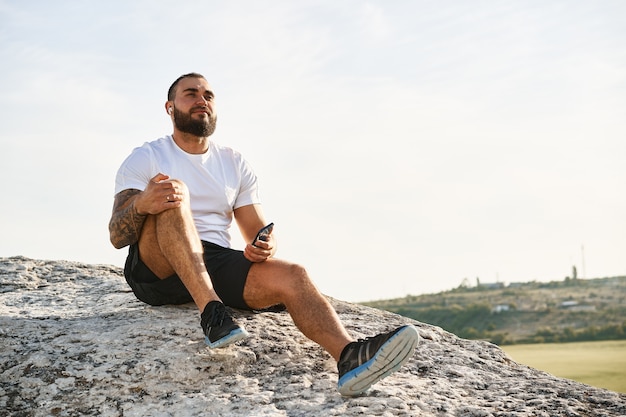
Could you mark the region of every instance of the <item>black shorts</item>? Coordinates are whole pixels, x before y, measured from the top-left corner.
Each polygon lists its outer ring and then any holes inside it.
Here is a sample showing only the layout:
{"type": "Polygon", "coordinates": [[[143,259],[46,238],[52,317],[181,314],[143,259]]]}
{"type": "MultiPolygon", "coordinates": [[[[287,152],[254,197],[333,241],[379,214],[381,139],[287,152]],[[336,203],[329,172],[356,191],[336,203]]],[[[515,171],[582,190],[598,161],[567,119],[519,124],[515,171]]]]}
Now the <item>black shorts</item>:
{"type": "MultiPolygon", "coordinates": [[[[243,299],[243,292],[249,270],[252,263],[244,257],[243,252],[203,241],[205,264],[216,292],[225,304],[232,307],[245,310],[252,310],[243,299]]],[[[127,282],[138,299],[150,305],[183,304],[194,301],[177,274],[164,279],[159,279],[140,259],[137,243],[130,246],[128,256],[125,264],[124,273],[127,282]]]]}

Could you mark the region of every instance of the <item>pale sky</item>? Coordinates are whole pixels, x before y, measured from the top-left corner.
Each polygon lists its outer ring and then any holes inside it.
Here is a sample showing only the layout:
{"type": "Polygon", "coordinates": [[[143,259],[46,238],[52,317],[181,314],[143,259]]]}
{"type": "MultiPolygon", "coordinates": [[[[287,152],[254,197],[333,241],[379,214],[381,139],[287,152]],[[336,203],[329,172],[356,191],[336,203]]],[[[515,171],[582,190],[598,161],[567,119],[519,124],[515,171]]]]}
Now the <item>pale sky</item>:
{"type": "Polygon", "coordinates": [[[133,148],[172,132],[164,106],[167,88],[181,73],[202,72],[216,90],[218,125],[213,140],[241,151],[258,173],[266,216],[274,224],[280,247],[277,256],[303,264],[324,293],[346,301],[362,301],[455,289],[466,278],[471,282],[561,281],[576,268],[583,279],[626,274],[626,0],[454,1],[206,1],[46,1],[0,1],[0,168],[4,182],[0,224],[0,255],[122,266],[127,252],[110,246],[107,227],[112,205],[116,169],[133,148]]]}

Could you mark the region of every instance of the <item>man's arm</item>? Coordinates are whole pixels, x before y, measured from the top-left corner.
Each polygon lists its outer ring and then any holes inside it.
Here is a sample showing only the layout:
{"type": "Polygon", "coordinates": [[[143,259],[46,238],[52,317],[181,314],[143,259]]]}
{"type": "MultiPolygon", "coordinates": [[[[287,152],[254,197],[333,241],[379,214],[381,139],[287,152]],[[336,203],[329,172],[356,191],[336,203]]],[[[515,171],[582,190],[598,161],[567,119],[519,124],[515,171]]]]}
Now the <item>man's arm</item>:
{"type": "Polygon", "coordinates": [[[114,247],[118,249],[136,243],[139,239],[141,229],[147,215],[138,213],[135,207],[135,201],[138,194],[142,191],[134,189],[127,189],[118,193],[115,197],[112,215],[109,224],[110,240],[114,247]]]}
{"type": "Polygon", "coordinates": [[[148,182],[144,191],[129,189],[119,192],[115,197],[112,216],[109,224],[110,240],[114,247],[119,249],[137,242],[140,236],[142,227],[147,216],[151,214],[155,215],[167,210],[180,207],[183,199],[188,193],[184,184],[179,181],[169,179],[169,176],[159,173],[148,182]]]}
{"type": "Polygon", "coordinates": [[[269,234],[269,240],[265,242],[261,241],[257,242],[256,246],[251,245],[252,241],[255,237],[257,233],[266,223],[261,206],[258,204],[251,204],[239,208],[234,211],[234,216],[243,238],[246,242],[246,246],[244,250],[244,254],[249,261],[256,262],[262,262],[275,254],[277,247],[273,234],[269,234]]]}

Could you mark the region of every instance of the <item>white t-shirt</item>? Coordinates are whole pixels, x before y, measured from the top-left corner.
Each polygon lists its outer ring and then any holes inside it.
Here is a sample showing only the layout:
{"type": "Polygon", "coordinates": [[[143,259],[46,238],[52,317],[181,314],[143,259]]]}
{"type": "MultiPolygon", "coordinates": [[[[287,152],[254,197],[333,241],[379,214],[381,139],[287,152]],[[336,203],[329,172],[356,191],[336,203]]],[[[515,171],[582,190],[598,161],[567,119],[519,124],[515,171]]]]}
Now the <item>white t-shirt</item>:
{"type": "Polygon", "coordinates": [[[150,180],[160,172],[172,178],[184,181],[190,192],[190,202],[194,220],[201,239],[225,247],[230,247],[231,238],[229,230],[232,223],[234,209],[247,205],[260,203],[256,176],[250,166],[239,153],[230,148],[218,145],[211,141],[206,153],[197,155],[185,153],[174,141],[171,134],[134,149],[122,164],[117,173],[115,185],[115,194],[127,189],[135,189],[143,191],[150,180]]]}

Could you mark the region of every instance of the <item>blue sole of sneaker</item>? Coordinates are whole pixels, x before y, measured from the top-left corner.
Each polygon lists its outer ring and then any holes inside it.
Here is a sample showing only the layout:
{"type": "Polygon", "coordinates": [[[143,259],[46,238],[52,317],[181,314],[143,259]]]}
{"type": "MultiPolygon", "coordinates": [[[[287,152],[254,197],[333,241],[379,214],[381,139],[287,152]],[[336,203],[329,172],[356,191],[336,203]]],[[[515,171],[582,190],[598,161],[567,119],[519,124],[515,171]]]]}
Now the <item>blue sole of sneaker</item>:
{"type": "Polygon", "coordinates": [[[397,370],[412,357],[416,347],[419,342],[419,335],[417,330],[412,324],[404,327],[386,342],[369,361],[347,373],[338,381],[338,388],[341,395],[348,396],[354,396],[359,395],[368,390],[370,386],[384,378],[397,370]]]}
{"type": "Polygon", "coordinates": [[[207,336],[205,336],[205,343],[211,348],[219,348],[227,346],[236,342],[244,339],[248,337],[248,334],[246,330],[242,328],[237,328],[229,333],[229,334],[214,342],[211,342],[207,336]]]}

